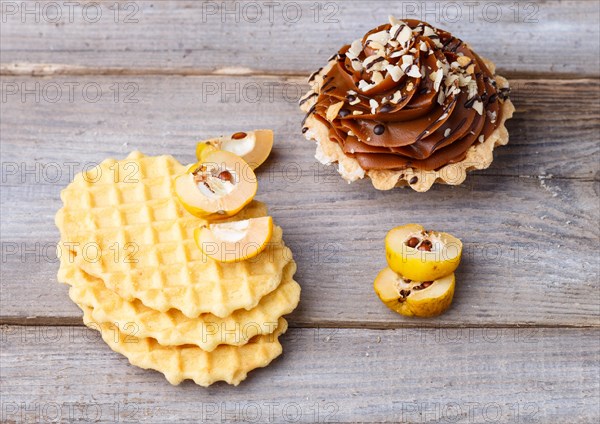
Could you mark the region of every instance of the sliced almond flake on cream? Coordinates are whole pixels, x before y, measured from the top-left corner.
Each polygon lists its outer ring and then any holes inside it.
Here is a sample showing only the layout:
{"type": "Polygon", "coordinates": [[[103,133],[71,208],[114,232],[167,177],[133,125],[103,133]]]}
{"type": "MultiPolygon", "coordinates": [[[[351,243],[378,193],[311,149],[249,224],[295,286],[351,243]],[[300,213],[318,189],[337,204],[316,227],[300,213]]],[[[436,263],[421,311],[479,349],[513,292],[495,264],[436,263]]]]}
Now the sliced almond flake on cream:
{"type": "Polygon", "coordinates": [[[350,136],[354,136],[355,135],[350,129],[347,134],[350,136]]]}
{"type": "Polygon", "coordinates": [[[366,68],[368,68],[372,63],[380,58],[384,57],[383,56],[376,54],[378,55],[372,55],[367,57],[363,62],[363,66],[366,68]]]}
{"type": "Polygon", "coordinates": [[[450,65],[451,69],[458,69],[460,66],[458,62],[456,61],[452,61],[450,65]]]}
{"type": "Polygon", "coordinates": [[[331,122],[337,117],[340,110],[343,106],[345,102],[341,101],[340,102],[330,105],[327,110],[326,115],[327,120],[331,122]]]}
{"type": "Polygon", "coordinates": [[[406,47],[413,36],[411,28],[407,25],[402,29],[402,30],[398,36],[397,39],[400,43],[402,45],[406,47]]]}
{"type": "Polygon", "coordinates": [[[470,99],[476,96],[478,91],[477,84],[475,80],[471,80],[467,85],[468,93],[468,99],[470,99]]]}
{"type": "Polygon", "coordinates": [[[423,36],[429,37],[432,35],[437,35],[434,29],[428,26],[424,26],[423,32],[423,36]]]}
{"type": "Polygon", "coordinates": [[[478,138],[478,141],[482,143],[484,142],[485,138],[485,136],[484,135],[480,135],[478,138]]]}
{"type": "Polygon", "coordinates": [[[412,65],[414,62],[414,57],[411,55],[403,55],[402,58],[402,62],[404,66],[408,65],[412,65]]]}
{"type": "Polygon", "coordinates": [[[388,73],[392,78],[393,82],[398,82],[402,77],[405,74],[399,66],[388,65],[387,64],[386,69],[388,73]]]}
{"type": "Polygon", "coordinates": [[[368,44],[369,47],[376,50],[383,50],[385,49],[385,45],[380,43],[376,41],[369,41],[368,44]]]}
{"type": "Polygon", "coordinates": [[[467,86],[472,79],[471,76],[464,76],[461,74],[459,74],[459,85],[460,87],[464,87],[467,86]]]}
{"type": "Polygon", "coordinates": [[[496,112],[490,111],[488,109],[487,114],[488,118],[489,118],[491,123],[494,124],[496,122],[497,116],[496,112]]]}
{"type": "Polygon", "coordinates": [[[451,73],[446,77],[445,84],[447,86],[451,86],[455,84],[455,82],[457,82],[459,78],[457,74],[451,73]]]}
{"type": "Polygon", "coordinates": [[[359,115],[363,114],[363,112],[358,110],[356,110],[351,113],[354,115],[359,115]]]}
{"type": "Polygon", "coordinates": [[[369,90],[374,87],[374,84],[371,84],[364,80],[360,80],[359,83],[358,87],[360,91],[365,92],[369,90]]]}
{"type": "Polygon", "coordinates": [[[401,56],[405,53],[402,51],[396,51],[392,53],[391,53],[389,57],[392,58],[396,58],[401,56]]]}
{"type": "Polygon", "coordinates": [[[356,91],[352,90],[348,90],[347,93],[349,95],[357,95],[358,93],[356,91]]]}
{"type": "Polygon", "coordinates": [[[442,105],[444,102],[446,97],[444,91],[442,90],[439,91],[437,102],[438,100],[438,104],[442,105]]]}
{"type": "Polygon", "coordinates": [[[357,58],[361,53],[363,49],[362,42],[361,38],[353,41],[350,47],[346,53],[346,56],[351,58],[357,58]]]}
{"type": "Polygon", "coordinates": [[[399,90],[397,90],[394,94],[390,100],[391,103],[396,104],[401,100],[402,96],[401,91],[399,90]]]}
{"type": "Polygon", "coordinates": [[[470,64],[466,70],[467,73],[470,74],[474,74],[475,72],[475,64],[471,64],[471,66],[470,64]]]}
{"type": "Polygon", "coordinates": [[[436,72],[436,73],[434,81],[434,89],[436,92],[439,91],[442,80],[444,75],[443,76],[443,72],[441,69],[436,72]]]}
{"type": "Polygon", "coordinates": [[[419,46],[419,50],[423,52],[429,51],[428,50],[428,46],[426,42],[421,41],[419,46]]]}
{"type": "Polygon", "coordinates": [[[371,110],[371,114],[375,114],[377,109],[379,105],[379,104],[376,100],[372,99],[370,99],[369,102],[371,110]]]}
{"type": "Polygon", "coordinates": [[[371,34],[367,37],[367,41],[370,41],[378,43],[382,46],[386,44],[390,38],[390,35],[388,31],[384,30],[371,34]]]}
{"type": "Polygon", "coordinates": [[[354,70],[358,72],[359,72],[363,70],[363,66],[361,61],[357,59],[352,59],[351,61],[351,65],[354,70]]]}
{"type": "Polygon", "coordinates": [[[395,48],[399,46],[399,42],[395,40],[389,40],[387,44],[392,47],[395,48]]]}
{"type": "Polygon", "coordinates": [[[452,132],[450,128],[447,128],[444,133],[444,137],[448,137],[450,134],[452,132]]]}
{"type": "Polygon", "coordinates": [[[472,107],[473,107],[473,109],[477,111],[479,115],[483,115],[483,102],[482,102],[478,100],[476,101],[475,101],[472,107]]]}
{"type": "Polygon", "coordinates": [[[420,78],[422,75],[417,65],[412,65],[407,73],[408,76],[411,77],[416,78],[420,78]]]}
{"type": "Polygon", "coordinates": [[[459,56],[457,59],[458,64],[462,67],[464,67],[468,65],[471,61],[472,60],[468,57],[466,56],[459,56]]]}
{"type": "Polygon", "coordinates": [[[414,87],[414,84],[411,82],[409,82],[406,87],[407,91],[412,91],[414,87]]]}
{"type": "Polygon", "coordinates": [[[360,99],[358,97],[356,98],[351,102],[348,103],[351,105],[355,105],[360,103],[360,99]]]}
{"type": "Polygon", "coordinates": [[[414,48],[412,48],[408,51],[413,54],[415,54],[419,51],[417,49],[413,47],[414,48]]]}
{"type": "Polygon", "coordinates": [[[372,74],[371,81],[372,79],[372,84],[375,86],[381,83],[384,79],[384,78],[381,72],[377,71],[374,71],[372,74]]]}

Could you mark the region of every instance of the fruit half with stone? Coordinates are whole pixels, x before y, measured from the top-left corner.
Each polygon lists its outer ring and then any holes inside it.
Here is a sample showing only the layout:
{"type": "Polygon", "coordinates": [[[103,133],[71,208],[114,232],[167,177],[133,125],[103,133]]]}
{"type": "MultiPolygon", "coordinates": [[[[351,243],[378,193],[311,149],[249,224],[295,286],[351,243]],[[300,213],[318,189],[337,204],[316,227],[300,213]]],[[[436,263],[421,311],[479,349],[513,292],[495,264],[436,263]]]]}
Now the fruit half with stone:
{"type": "Polygon", "coordinates": [[[196,229],[194,233],[194,237],[197,245],[207,256],[217,261],[226,263],[243,261],[254,257],[264,250],[268,243],[271,239],[273,231],[273,219],[269,216],[264,217],[254,218],[245,220],[205,225],[196,229]]]}
{"type": "Polygon", "coordinates": [[[215,149],[231,152],[241,157],[251,166],[253,170],[259,167],[268,157],[272,149],[274,140],[273,131],[268,129],[262,129],[245,132],[237,132],[228,137],[222,137],[201,141],[197,145],[196,154],[199,161],[203,161],[206,154],[215,149]]]}
{"type": "Polygon", "coordinates": [[[379,298],[387,307],[404,316],[429,317],[437,316],[445,312],[450,306],[452,302],[455,288],[455,277],[453,273],[436,280],[430,281],[415,281],[409,280],[396,273],[391,268],[384,268],[377,276],[374,282],[374,289],[379,298]]]}
{"type": "Polygon", "coordinates": [[[453,273],[460,263],[462,251],[462,241],[447,233],[426,230],[419,224],[407,224],[393,229],[388,232],[385,239],[386,257],[389,267],[396,272],[408,279],[416,281],[432,281],[453,273]]]}
{"type": "Polygon", "coordinates": [[[175,192],[185,209],[193,215],[207,219],[216,219],[234,215],[251,202],[256,194],[258,186],[256,177],[250,166],[241,158],[230,152],[216,150],[204,156],[204,161],[189,168],[187,172],[177,177],[175,181],[175,192]]]}

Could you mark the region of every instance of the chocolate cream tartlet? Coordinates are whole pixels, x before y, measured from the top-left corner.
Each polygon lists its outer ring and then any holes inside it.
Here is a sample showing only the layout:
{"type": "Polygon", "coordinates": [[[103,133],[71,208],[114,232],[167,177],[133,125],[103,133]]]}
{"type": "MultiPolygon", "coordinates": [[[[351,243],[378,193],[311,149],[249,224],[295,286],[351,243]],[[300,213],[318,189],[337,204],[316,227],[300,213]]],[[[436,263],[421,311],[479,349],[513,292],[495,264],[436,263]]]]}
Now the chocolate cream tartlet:
{"type": "Polygon", "coordinates": [[[427,191],[435,182],[457,185],[464,181],[467,171],[486,168],[492,163],[494,147],[509,142],[505,121],[513,116],[514,108],[508,96],[510,90],[507,80],[496,74],[494,64],[473,52],[467,44],[449,33],[417,20],[400,21],[390,16],[390,23],[371,30],[363,38],[343,47],[327,64],[309,77],[310,91],[300,100],[300,106],[307,113],[301,128],[306,137],[317,142],[316,158],[323,164],[337,163],[339,172],[348,183],[368,176],[376,189],[387,190],[397,186],[408,185],[416,191],[427,191]]]}

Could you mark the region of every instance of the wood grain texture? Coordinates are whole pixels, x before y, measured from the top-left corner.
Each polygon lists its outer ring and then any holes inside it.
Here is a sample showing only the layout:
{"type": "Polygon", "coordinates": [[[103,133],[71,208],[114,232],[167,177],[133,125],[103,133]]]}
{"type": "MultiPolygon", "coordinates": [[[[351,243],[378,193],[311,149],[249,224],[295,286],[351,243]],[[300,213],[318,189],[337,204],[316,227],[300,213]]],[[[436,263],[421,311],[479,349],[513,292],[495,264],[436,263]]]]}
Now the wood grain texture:
{"type": "Polygon", "coordinates": [[[254,371],[237,389],[221,383],[204,390],[187,381],[178,387],[171,387],[160,374],[131,367],[125,358],[109,350],[96,333],[80,327],[6,327],[2,330],[2,422],[41,422],[49,417],[71,418],[77,422],[94,417],[102,422],[170,422],[357,422],[544,422],[595,423],[600,417],[597,405],[599,391],[597,367],[600,331],[596,329],[420,329],[398,330],[292,329],[283,337],[284,355],[267,368],[254,371]]]}
{"type": "Polygon", "coordinates": [[[389,14],[422,19],[448,30],[472,45],[478,53],[494,60],[503,72],[511,74],[598,76],[600,72],[600,54],[598,20],[600,16],[598,1],[556,1],[498,2],[487,0],[475,2],[436,1],[428,4],[418,1],[302,1],[285,1],[269,7],[268,2],[255,2],[250,7],[241,2],[147,1],[122,2],[117,15],[113,3],[105,3],[98,8],[87,5],[92,2],[78,2],[71,15],[68,7],[53,8],[44,0],[28,7],[34,13],[24,14],[19,2],[3,2],[17,4],[16,10],[3,10],[5,20],[0,31],[4,73],[86,72],[223,73],[271,73],[299,74],[309,73],[323,65],[327,58],[345,44],[361,36],[368,30],[386,21],[389,14]]]}
{"type": "MultiPolygon", "coordinates": [[[[286,243],[291,247],[298,265],[297,279],[303,288],[301,305],[291,317],[291,326],[317,325],[363,327],[397,327],[407,325],[447,326],[466,325],[598,325],[598,275],[597,183],[566,180],[545,180],[474,176],[460,188],[438,187],[428,194],[427,199],[406,189],[388,193],[376,193],[367,182],[349,186],[332,178],[330,183],[315,183],[311,174],[293,183],[279,179],[271,182],[262,174],[260,200],[267,202],[276,222],[283,227],[286,243]],[[379,269],[385,266],[383,239],[387,230],[395,225],[417,221],[430,228],[444,229],[460,237],[465,244],[464,259],[457,273],[458,285],[453,308],[439,319],[415,320],[399,317],[380,303],[373,292],[372,282],[379,269]]],[[[59,186],[4,187],[2,191],[4,260],[2,274],[1,316],[7,322],[26,322],[26,317],[36,317],[42,322],[56,318],[73,318],[80,314],[68,298],[66,288],[55,281],[57,266],[52,248],[59,235],[53,225],[54,212],[60,207],[59,186]]]]}
{"type": "MultiPolygon", "coordinates": [[[[79,162],[79,169],[86,163],[102,160],[106,156],[123,154],[137,147],[150,154],[172,153],[182,160],[193,161],[193,140],[233,131],[263,127],[276,130],[278,147],[272,160],[270,171],[276,173],[288,166],[290,175],[297,165],[309,172],[314,163],[314,147],[300,135],[300,124],[303,115],[296,102],[307,90],[304,78],[266,77],[229,77],[207,76],[200,77],[82,76],[34,78],[3,76],[0,130],[2,134],[3,160],[27,164],[57,162],[67,172],[67,160],[79,162]]],[[[540,176],[593,179],[600,179],[598,135],[600,128],[600,82],[596,80],[516,80],[511,81],[513,89],[512,97],[517,109],[515,116],[508,124],[510,144],[495,151],[496,158],[491,168],[480,173],[485,175],[540,176]]],[[[21,178],[9,175],[3,183],[10,184],[21,178]]],[[[59,182],[68,183],[68,171],[59,182]]]]}
{"type": "Polygon", "coordinates": [[[172,1],[120,1],[117,22],[113,2],[100,2],[101,17],[96,23],[97,2],[76,2],[71,20],[66,2],[1,2],[0,49],[0,150],[2,166],[0,200],[0,325],[0,351],[0,422],[64,422],[484,422],[595,423],[599,421],[600,299],[600,208],[600,108],[600,3],[586,0],[505,2],[403,1],[286,1],[275,4],[271,18],[268,2],[172,1]],[[75,172],[109,157],[123,157],[136,148],[148,154],[171,153],[184,163],[193,161],[194,140],[262,126],[276,131],[273,155],[259,171],[259,200],[267,202],[298,262],[297,279],[303,288],[300,306],[289,318],[291,328],[283,338],[284,355],[266,369],[256,371],[236,389],[221,383],[204,390],[188,382],[172,388],[159,373],[134,368],[121,356],[110,351],[96,333],[82,327],[80,310],[68,300],[67,287],[57,283],[54,247],[59,234],[53,223],[61,189],[75,172]],[[509,123],[510,145],[497,150],[491,168],[471,175],[461,187],[437,186],[425,195],[405,189],[377,193],[366,180],[348,186],[333,168],[316,164],[313,145],[302,138],[297,98],[306,91],[306,76],[322,65],[339,47],[386,20],[389,13],[423,19],[448,30],[471,44],[477,53],[496,61],[500,73],[510,77],[517,113],[509,123]],[[372,290],[373,277],[385,264],[383,237],[389,228],[407,222],[416,222],[460,236],[465,244],[453,307],[441,318],[426,320],[402,318],[383,307],[372,290]],[[294,23],[297,4],[303,15],[294,23]],[[56,21],[56,4],[63,16],[56,21]],[[462,15],[454,20],[457,4],[462,15]]]}
{"type": "Polygon", "coordinates": [[[406,325],[541,325],[586,326],[599,324],[597,298],[592,295],[599,288],[598,235],[598,111],[595,106],[599,86],[597,80],[516,82],[515,103],[523,112],[510,122],[511,143],[497,151],[497,158],[490,169],[470,176],[461,187],[438,186],[424,195],[405,189],[377,193],[367,181],[346,185],[332,168],[316,164],[313,145],[302,137],[298,128],[301,116],[292,93],[305,89],[298,79],[248,77],[145,77],[132,80],[122,77],[3,78],[20,88],[39,83],[42,94],[45,87],[98,84],[103,95],[98,102],[85,102],[79,90],[71,103],[66,93],[55,103],[12,94],[2,106],[2,139],[3,173],[1,200],[3,254],[1,316],[5,322],[74,323],[79,313],[66,297],[66,288],[56,284],[53,245],[59,236],[52,219],[60,206],[59,191],[70,181],[69,172],[109,157],[123,157],[136,147],[148,154],[172,153],[183,162],[192,162],[195,139],[251,128],[274,127],[278,138],[272,156],[259,172],[260,184],[258,199],[268,202],[272,214],[281,226],[299,264],[297,277],[303,288],[301,306],[291,318],[291,325],[395,327],[406,325]],[[453,309],[441,318],[425,321],[403,319],[388,311],[375,297],[371,285],[375,275],[385,264],[382,240],[388,228],[411,221],[456,234],[466,243],[465,259],[458,272],[459,284],[453,309]],[[125,103],[122,90],[115,104],[112,86],[124,87],[130,82],[137,84],[136,103],[125,103]],[[579,97],[580,108],[567,107],[556,99],[579,97]],[[264,90],[259,100],[252,103],[250,90],[257,85],[264,90]],[[206,96],[208,88],[217,86],[219,93],[206,96]],[[592,249],[580,249],[582,242],[592,249]]]}

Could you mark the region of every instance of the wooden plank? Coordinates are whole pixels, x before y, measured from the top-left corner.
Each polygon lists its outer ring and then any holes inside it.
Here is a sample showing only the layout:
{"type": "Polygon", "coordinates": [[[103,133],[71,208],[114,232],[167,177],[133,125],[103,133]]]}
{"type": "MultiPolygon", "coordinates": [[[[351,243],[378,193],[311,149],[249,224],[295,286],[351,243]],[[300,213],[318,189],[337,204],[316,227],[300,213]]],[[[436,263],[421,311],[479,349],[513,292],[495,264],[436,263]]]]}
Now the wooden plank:
{"type": "MultiPolygon", "coordinates": [[[[285,239],[293,251],[298,265],[297,279],[303,288],[301,305],[291,318],[292,325],[314,325],[392,327],[404,325],[598,325],[598,255],[598,183],[564,179],[547,180],[473,176],[460,188],[438,187],[425,196],[405,189],[384,193],[375,192],[367,181],[349,186],[328,173],[320,175],[317,183],[311,173],[293,181],[280,176],[270,182],[267,170],[260,175],[259,199],[270,205],[271,213],[284,230],[285,239]],[[408,222],[420,222],[430,228],[444,229],[460,237],[465,244],[464,260],[457,273],[458,285],[454,307],[441,318],[426,321],[404,319],[389,311],[379,302],[372,290],[372,282],[379,269],[385,266],[383,239],[388,228],[408,222]]],[[[4,186],[1,194],[3,255],[1,315],[5,322],[26,322],[26,316],[45,323],[64,318],[71,324],[78,311],[67,297],[66,288],[54,281],[57,268],[53,245],[58,238],[52,217],[60,205],[59,186],[55,185],[4,186]]],[[[271,164],[272,169],[281,170],[277,164],[271,164]]]]}
{"type": "Polygon", "coordinates": [[[3,1],[3,22],[0,32],[4,73],[63,72],[105,72],[204,73],[211,72],[234,73],[268,73],[307,74],[323,65],[327,58],[343,45],[361,36],[368,30],[386,21],[389,14],[427,20],[452,32],[473,45],[477,52],[496,61],[500,70],[507,74],[586,75],[598,76],[600,66],[600,53],[598,20],[600,16],[598,3],[585,0],[558,1],[498,2],[487,0],[476,2],[457,2],[446,0],[428,4],[415,1],[389,2],[385,1],[351,2],[301,0],[292,2],[198,2],[182,1],[122,1],[117,13],[113,2],[91,7],[88,1],[77,2],[73,9],[61,2],[41,1],[27,6],[20,2],[3,1]]]}
{"type": "Polygon", "coordinates": [[[115,104],[111,84],[124,88],[129,78],[62,78],[14,78],[8,82],[31,84],[99,84],[104,96],[96,103],[83,102],[80,90],[72,103],[66,94],[56,104],[14,95],[1,104],[3,172],[1,200],[3,253],[1,315],[4,322],[51,322],[72,323],[79,312],[67,299],[65,288],[55,283],[56,267],[52,247],[59,235],[52,222],[55,211],[60,207],[59,192],[68,182],[70,171],[111,156],[122,157],[136,147],[149,154],[173,153],[183,162],[192,162],[193,139],[249,128],[274,127],[278,137],[273,156],[259,172],[260,186],[259,199],[267,201],[275,218],[282,225],[299,264],[298,279],[304,287],[301,306],[292,319],[292,325],[314,325],[391,327],[422,324],[395,316],[376,300],[370,284],[384,262],[382,239],[391,226],[414,221],[455,233],[466,242],[465,260],[458,274],[460,281],[454,308],[441,319],[426,321],[428,325],[597,325],[598,300],[589,294],[598,288],[597,180],[598,172],[597,111],[594,107],[598,81],[541,82],[531,85],[529,95],[516,96],[517,106],[527,112],[513,121],[511,143],[500,150],[492,168],[470,177],[460,188],[438,187],[424,195],[401,189],[380,194],[367,181],[346,185],[331,167],[315,166],[313,146],[298,134],[300,115],[293,100],[284,101],[285,84],[300,84],[297,79],[209,77],[138,78],[137,103],[124,103],[122,90],[115,104]],[[207,84],[233,86],[248,87],[252,84],[280,84],[272,100],[265,93],[256,104],[243,97],[213,95],[201,98],[207,84]],[[582,108],[562,107],[556,98],[579,97],[582,108]],[[592,249],[581,249],[582,242],[592,249]]]}
{"type": "Polygon", "coordinates": [[[103,422],[227,422],[232,421],[259,422],[547,422],[594,423],[599,419],[598,351],[600,346],[598,329],[436,329],[418,329],[385,331],[336,329],[292,329],[283,337],[284,355],[267,368],[255,371],[237,389],[221,383],[206,390],[188,382],[176,387],[170,386],[159,373],[131,367],[125,358],[110,351],[93,331],[77,327],[8,327],[2,332],[2,422],[41,422],[49,418],[77,421],[94,418],[103,422]]]}
{"type": "MultiPolygon", "coordinates": [[[[304,140],[299,130],[302,113],[297,106],[297,100],[307,89],[304,79],[275,77],[154,77],[80,76],[45,78],[30,78],[2,76],[4,102],[0,103],[3,161],[33,164],[56,163],[64,170],[62,183],[68,182],[68,166],[64,161],[78,161],[80,169],[86,163],[100,160],[109,155],[123,154],[137,147],[148,153],[171,152],[184,160],[192,161],[192,140],[231,131],[261,127],[275,128],[280,146],[271,165],[294,167],[296,163],[309,173],[314,163],[312,146],[304,140]]],[[[517,80],[512,81],[517,114],[508,124],[511,136],[509,145],[498,150],[492,168],[481,173],[487,175],[535,176],[552,174],[556,177],[598,179],[600,155],[597,136],[600,129],[600,84],[598,80],[517,80]]],[[[10,176],[7,183],[14,181],[16,177],[10,176]]],[[[21,180],[18,169],[16,179],[21,180]]]]}

